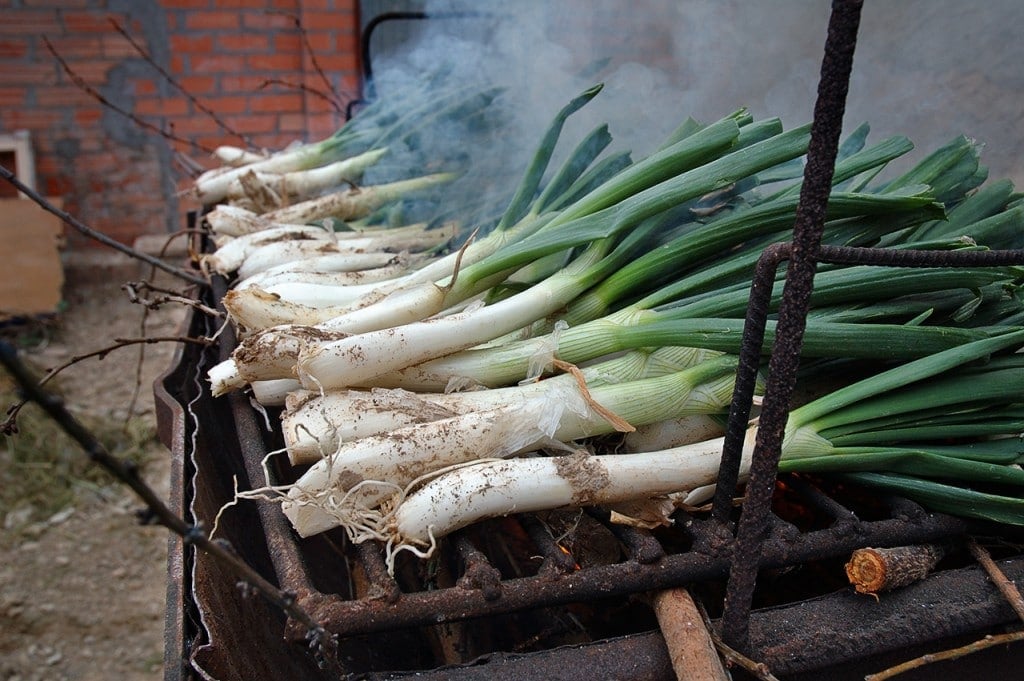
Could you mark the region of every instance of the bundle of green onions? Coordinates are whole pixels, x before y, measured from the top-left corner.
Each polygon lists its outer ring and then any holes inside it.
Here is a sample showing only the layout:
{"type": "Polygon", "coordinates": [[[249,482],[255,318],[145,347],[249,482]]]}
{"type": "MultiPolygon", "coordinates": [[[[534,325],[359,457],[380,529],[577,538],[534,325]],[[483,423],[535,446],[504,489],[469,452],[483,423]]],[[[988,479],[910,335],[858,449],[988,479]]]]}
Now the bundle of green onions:
{"type": "MultiPolygon", "coordinates": [[[[719,465],[721,418],[729,404],[753,263],[767,244],[788,239],[796,207],[808,129],[783,130],[777,119],[758,121],[742,110],[707,126],[686,120],[655,153],[634,163],[624,153],[601,157],[611,141],[605,125],[583,138],[553,173],[547,170],[566,119],[598,93],[593,87],[556,115],[502,216],[442,257],[438,243],[419,242],[422,255],[400,253],[397,259],[329,275],[320,268],[348,244],[379,237],[421,239],[414,226],[321,233],[306,225],[273,226],[266,218],[254,236],[237,236],[211,256],[211,268],[241,275],[224,302],[243,339],[231,358],[209,371],[214,395],[250,385],[259,402],[284,407],[283,432],[291,461],[310,468],[280,493],[287,516],[303,537],[341,525],[353,541],[386,540],[393,550],[429,551],[435,539],[479,518],[524,510],[645,500],[672,495],[689,504],[705,496],[719,465]],[[280,234],[293,234],[311,257],[243,267],[280,234]],[[625,432],[625,455],[586,452],[593,436],[625,432]]],[[[802,382],[811,394],[836,383],[851,361],[868,362],[870,377],[794,409],[782,457],[785,470],[837,473],[922,500],[936,508],[1007,522],[1020,522],[1018,500],[999,491],[1019,483],[1021,408],[1019,357],[1010,354],[978,367],[979,358],[1021,348],[1024,308],[1017,293],[1024,272],[1013,267],[898,270],[876,267],[822,266],[817,277],[805,339],[802,382]],[[985,382],[985,396],[961,389],[969,381],[985,382]],[[995,492],[968,490],[966,480],[994,486],[995,492]],[[957,510],[941,499],[970,498],[957,510]],[[966,445],[939,444],[951,436],[966,445]]],[[[868,146],[863,125],[840,148],[826,225],[826,243],[904,249],[1021,248],[1024,205],[1008,182],[984,184],[975,144],[960,137],[892,180],[876,180],[887,164],[912,149],[907,139],[894,138],[868,146]]]]}

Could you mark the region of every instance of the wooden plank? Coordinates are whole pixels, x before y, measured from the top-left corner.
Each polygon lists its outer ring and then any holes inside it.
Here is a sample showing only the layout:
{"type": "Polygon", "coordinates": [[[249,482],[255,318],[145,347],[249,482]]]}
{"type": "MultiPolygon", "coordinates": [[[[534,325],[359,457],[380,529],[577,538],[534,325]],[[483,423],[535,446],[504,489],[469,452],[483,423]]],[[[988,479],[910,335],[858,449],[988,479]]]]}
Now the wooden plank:
{"type": "MultiPolygon", "coordinates": [[[[0,203],[0,243],[4,244],[3,273],[0,277],[0,320],[16,317],[55,313],[62,298],[62,288],[64,279],[59,250],[62,239],[63,225],[57,217],[45,211],[32,201],[21,199],[2,199],[0,203]]],[[[50,198],[51,203],[60,206],[60,199],[50,198]]]]}

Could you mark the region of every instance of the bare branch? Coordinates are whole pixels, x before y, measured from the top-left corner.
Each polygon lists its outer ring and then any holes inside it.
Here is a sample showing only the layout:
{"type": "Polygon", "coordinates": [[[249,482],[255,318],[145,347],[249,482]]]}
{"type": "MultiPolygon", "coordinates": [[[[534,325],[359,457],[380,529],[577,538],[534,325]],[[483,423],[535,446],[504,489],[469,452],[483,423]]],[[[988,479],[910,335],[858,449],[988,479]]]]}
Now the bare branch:
{"type": "Polygon", "coordinates": [[[327,77],[317,58],[310,42],[306,31],[299,16],[294,13],[285,11],[280,13],[291,18],[296,28],[300,33],[305,50],[309,55],[313,66],[333,98],[336,101],[340,103],[340,95],[327,77]]]}
{"type": "Polygon", "coordinates": [[[104,106],[131,120],[142,128],[149,130],[169,140],[190,145],[195,148],[212,154],[214,150],[195,141],[180,137],[139,117],[135,114],[120,107],[113,103],[76,73],[71,68],[48,39],[43,37],[44,44],[74,84],[91,96],[104,106]]]}
{"type": "Polygon", "coordinates": [[[978,561],[1017,614],[1020,619],[1024,621],[1024,599],[1016,586],[995,563],[986,549],[977,543],[972,537],[968,542],[969,549],[973,557],[978,561]]]}
{"type": "Polygon", "coordinates": [[[333,97],[317,89],[301,83],[294,83],[279,79],[266,79],[258,88],[263,89],[271,85],[278,85],[302,91],[320,98],[326,101],[340,114],[343,110],[341,104],[333,97]]]}
{"type": "Polygon", "coordinates": [[[1024,640],[1024,631],[1017,631],[1012,633],[997,635],[989,635],[975,642],[956,648],[932,654],[927,654],[865,677],[865,681],[882,681],[934,662],[945,661],[959,658],[995,646],[1024,640]]]}
{"type": "Polygon", "coordinates": [[[235,554],[225,542],[210,540],[201,526],[191,525],[171,511],[154,491],[142,478],[136,464],[113,456],[96,437],[67,411],[59,398],[44,391],[18,357],[15,348],[6,342],[0,342],[0,362],[15,380],[28,399],[35,402],[71,437],[80,445],[89,458],[131,489],[146,505],[145,521],[162,525],[181,537],[186,545],[193,545],[233,571],[239,578],[256,589],[269,601],[307,628],[313,642],[329,660],[337,659],[334,654],[335,640],[297,603],[294,595],[281,590],[268,581],[235,554]]]}
{"type": "Polygon", "coordinates": [[[190,283],[204,286],[208,284],[206,280],[196,275],[134,249],[113,239],[108,236],[89,227],[68,213],[56,207],[45,198],[18,180],[14,173],[0,164],[0,177],[8,182],[35,202],[46,211],[55,215],[84,235],[99,242],[134,258],[141,260],[190,283]]]}
{"type": "MultiPolygon", "coordinates": [[[[39,380],[37,385],[41,387],[51,380],[56,375],[73,365],[86,359],[95,357],[101,360],[109,353],[120,348],[162,342],[176,342],[189,343],[207,346],[213,343],[210,339],[173,336],[174,337],[149,337],[129,339],[116,339],[113,344],[85,354],[74,356],[59,366],[49,369],[43,377],[39,380]]],[[[22,407],[28,402],[27,397],[9,407],[7,411],[8,418],[0,424],[0,431],[4,434],[12,434],[17,432],[16,419],[22,407]]]]}
{"type": "Polygon", "coordinates": [[[124,37],[146,62],[156,70],[164,80],[182,94],[199,110],[210,117],[218,126],[227,133],[240,139],[251,148],[255,148],[249,138],[237,132],[222,119],[211,109],[202,103],[175,80],[173,76],[157,63],[147,51],[131,36],[120,22],[115,17],[107,17],[116,31],[124,37]]]}
{"type": "Polygon", "coordinates": [[[174,291],[158,287],[147,281],[139,281],[124,283],[121,288],[127,293],[130,302],[140,304],[150,310],[154,310],[167,303],[175,303],[191,307],[209,316],[216,318],[223,318],[223,313],[202,303],[198,300],[184,296],[174,291]],[[160,293],[165,295],[155,298],[144,297],[147,292],[160,293]]]}

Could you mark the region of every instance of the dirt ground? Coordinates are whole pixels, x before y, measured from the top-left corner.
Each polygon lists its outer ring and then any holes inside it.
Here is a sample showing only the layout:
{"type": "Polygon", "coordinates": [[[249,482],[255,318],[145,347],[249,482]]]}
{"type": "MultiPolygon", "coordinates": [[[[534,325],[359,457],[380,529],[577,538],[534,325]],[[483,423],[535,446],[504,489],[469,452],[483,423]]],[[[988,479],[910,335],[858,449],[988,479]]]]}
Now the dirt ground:
{"type": "MultiPolygon", "coordinates": [[[[0,523],[0,678],[4,681],[49,679],[149,681],[163,677],[163,638],[166,574],[166,530],[138,525],[134,513],[142,505],[125,487],[103,483],[80,488],[71,504],[41,519],[31,508],[20,509],[0,523]]],[[[102,347],[116,337],[138,337],[144,308],[129,302],[120,285],[142,271],[118,258],[116,267],[69,271],[65,293],[66,307],[45,340],[27,354],[30,359],[42,368],[57,365],[74,355],[102,347]]],[[[123,422],[136,385],[139,354],[138,348],[117,350],[101,361],[92,358],[67,370],[59,381],[70,411],[123,422]]],[[[139,394],[133,413],[149,424],[155,423],[151,382],[169,365],[174,344],[145,345],[139,394]]],[[[146,479],[164,497],[168,492],[169,452],[151,435],[143,443],[146,479]]],[[[145,332],[149,336],[176,335],[184,313],[182,306],[170,306],[149,314],[145,332]]]]}

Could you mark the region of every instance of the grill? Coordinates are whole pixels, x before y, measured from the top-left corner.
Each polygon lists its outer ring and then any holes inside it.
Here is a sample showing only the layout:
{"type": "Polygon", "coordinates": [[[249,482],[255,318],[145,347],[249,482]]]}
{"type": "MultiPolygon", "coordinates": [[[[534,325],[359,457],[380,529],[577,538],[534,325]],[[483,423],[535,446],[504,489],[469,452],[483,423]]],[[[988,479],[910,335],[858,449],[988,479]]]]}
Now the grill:
{"type": "MultiPolygon", "coordinates": [[[[793,243],[769,249],[761,259],[752,295],[729,429],[734,445],[726,444],[718,494],[710,515],[676,512],[674,527],[650,531],[615,525],[600,511],[522,515],[485,522],[447,537],[433,560],[418,561],[403,553],[390,577],[379,545],[351,546],[338,531],[298,542],[277,505],[244,503],[227,509],[216,533],[253,566],[292,595],[311,616],[338,637],[340,669],[320,666],[302,627],[288,620],[216,563],[171,540],[166,678],[207,678],[384,679],[666,679],[675,678],[667,641],[651,603],[657,593],[684,587],[692,592],[726,642],[785,678],[857,678],[923,651],[935,651],[1003,629],[1018,617],[981,568],[958,548],[968,536],[991,536],[994,528],[930,512],[905,499],[880,497],[830,480],[776,475],[779,442],[771,443],[772,423],[784,423],[795,365],[799,341],[815,261],[912,266],[1024,263],[1022,252],[900,254],[899,260],[870,249],[818,248],[813,213],[825,204],[831,175],[829,136],[838,134],[859,17],[859,3],[837,3],[830,26],[807,176],[793,243]],[[842,564],[853,550],[867,546],[905,546],[923,543],[943,544],[953,549],[932,577],[875,601],[844,586],[842,564]],[[732,504],[739,440],[748,416],[767,308],[757,293],[769,295],[776,267],[790,260],[769,387],[761,420],[765,441],[759,443],[742,512],[732,504]],[[787,315],[796,332],[783,334],[787,315]]],[[[272,414],[260,415],[243,395],[213,400],[206,391],[205,370],[230,354],[235,342],[227,331],[216,348],[185,347],[156,387],[161,436],[174,455],[172,490],[176,510],[209,528],[235,491],[261,485],[266,454],[283,446],[272,414]]],[[[927,669],[927,674],[990,674],[1021,659],[1020,647],[1000,648],[927,669]]],[[[1013,582],[1024,583],[1024,556],[1014,555],[1015,536],[1000,528],[998,540],[1007,547],[998,565],[1013,582]]],[[[212,335],[217,329],[203,317],[189,318],[189,335],[212,335]]],[[[228,286],[222,279],[210,289],[208,303],[215,306],[228,286]]],[[[294,473],[267,463],[277,482],[292,482],[294,473]]]]}

